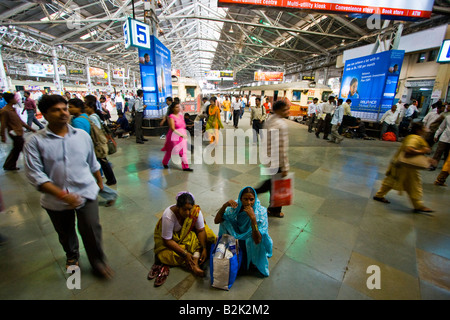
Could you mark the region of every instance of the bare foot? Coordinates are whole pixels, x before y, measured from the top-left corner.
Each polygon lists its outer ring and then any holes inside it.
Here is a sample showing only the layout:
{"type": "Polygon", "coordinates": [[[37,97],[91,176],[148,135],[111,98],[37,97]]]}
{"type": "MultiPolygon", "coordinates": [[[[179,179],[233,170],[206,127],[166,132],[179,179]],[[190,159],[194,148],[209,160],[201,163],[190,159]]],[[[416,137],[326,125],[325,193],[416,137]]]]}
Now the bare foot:
{"type": "Polygon", "coordinates": [[[197,266],[195,266],[192,270],[195,275],[200,277],[204,277],[205,276],[205,272],[197,266]]]}

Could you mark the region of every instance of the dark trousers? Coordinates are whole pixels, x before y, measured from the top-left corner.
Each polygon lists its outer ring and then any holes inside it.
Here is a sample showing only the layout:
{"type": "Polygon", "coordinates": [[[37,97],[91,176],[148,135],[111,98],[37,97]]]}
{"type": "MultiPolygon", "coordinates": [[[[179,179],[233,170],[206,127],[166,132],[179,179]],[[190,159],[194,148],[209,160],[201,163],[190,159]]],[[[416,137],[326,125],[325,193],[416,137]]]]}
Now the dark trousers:
{"type": "Polygon", "coordinates": [[[20,153],[22,150],[24,145],[24,141],[23,136],[14,136],[10,135],[10,137],[13,141],[13,147],[5,161],[3,167],[3,169],[8,170],[12,170],[16,168],[18,158],[19,158],[20,153]]]}
{"type": "Polygon", "coordinates": [[[384,134],[385,133],[389,131],[393,132],[396,136],[398,142],[399,132],[399,130],[397,125],[395,124],[392,125],[387,123],[383,121],[380,136],[380,138],[381,140],[384,134]]]}
{"type": "Polygon", "coordinates": [[[256,119],[252,121],[252,129],[255,131],[253,132],[254,138],[254,142],[257,142],[258,138],[257,137],[260,133],[260,129],[264,128],[263,127],[263,121],[257,120],[256,119]]]}
{"type": "Polygon", "coordinates": [[[44,127],[39,121],[36,117],[35,115],[35,111],[31,109],[30,109],[28,110],[27,111],[27,122],[28,126],[32,127],[32,123],[34,123],[41,129],[45,128],[44,127]]]}
{"type": "Polygon", "coordinates": [[[238,110],[234,110],[233,113],[233,123],[234,127],[238,127],[239,120],[240,118],[241,111],[240,109],[238,110]]]}
{"type": "Polygon", "coordinates": [[[312,132],[313,127],[316,119],[316,114],[314,113],[315,114],[311,114],[309,118],[308,125],[308,132],[312,132]]]}
{"type": "Polygon", "coordinates": [[[143,112],[136,112],[135,121],[135,128],[136,142],[140,142],[143,141],[143,131],[142,127],[143,119],[143,112]]]}
{"type": "Polygon", "coordinates": [[[101,166],[101,168],[105,176],[106,180],[106,184],[110,185],[111,184],[116,184],[116,182],[117,182],[113,171],[106,157],[104,158],[97,158],[101,166]]]}
{"type": "Polygon", "coordinates": [[[97,200],[87,200],[84,206],[78,209],[73,209],[60,211],[46,210],[49,215],[55,229],[58,235],[60,243],[65,251],[67,259],[79,259],[79,244],[77,234],[75,227],[76,223],[75,218],[75,214],[77,219],[78,230],[80,234],[91,266],[95,269],[99,264],[104,263],[106,258],[102,246],[102,228],[99,221],[99,212],[97,200]]]}
{"type": "MultiPolygon", "coordinates": [[[[258,188],[255,188],[256,193],[258,194],[262,193],[271,192],[271,186],[272,188],[271,179],[267,179],[269,180],[265,180],[258,188]]],[[[280,213],[281,213],[282,207],[273,207],[269,206],[267,210],[271,212],[270,213],[277,215],[280,213]]],[[[281,173],[281,168],[279,168],[277,173],[281,173]]]]}
{"type": "Polygon", "coordinates": [[[326,139],[330,133],[331,131],[331,118],[332,120],[331,114],[326,114],[325,120],[319,119],[316,130],[316,135],[318,135],[322,132],[324,132],[324,137],[322,138],[326,139]]]}
{"type": "Polygon", "coordinates": [[[450,149],[450,143],[446,143],[441,141],[439,141],[436,149],[433,156],[433,159],[437,161],[436,168],[437,166],[437,165],[442,158],[443,154],[444,155],[444,159],[447,159],[450,149]]]}

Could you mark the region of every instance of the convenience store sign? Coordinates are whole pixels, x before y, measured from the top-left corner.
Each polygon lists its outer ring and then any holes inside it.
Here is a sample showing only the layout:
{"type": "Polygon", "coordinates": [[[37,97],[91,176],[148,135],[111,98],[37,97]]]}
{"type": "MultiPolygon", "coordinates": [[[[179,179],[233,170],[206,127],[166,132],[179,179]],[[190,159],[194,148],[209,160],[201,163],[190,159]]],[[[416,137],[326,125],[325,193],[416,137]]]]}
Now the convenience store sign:
{"type": "Polygon", "coordinates": [[[324,11],[347,13],[370,14],[378,14],[386,16],[398,17],[423,18],[430,18],[434,2],[434,0],[327,0],[239,0],[218,0],[219,5],[226,6],[230,4],[243,5],[251,5],[275,7],[280,7],[324,11]]]}

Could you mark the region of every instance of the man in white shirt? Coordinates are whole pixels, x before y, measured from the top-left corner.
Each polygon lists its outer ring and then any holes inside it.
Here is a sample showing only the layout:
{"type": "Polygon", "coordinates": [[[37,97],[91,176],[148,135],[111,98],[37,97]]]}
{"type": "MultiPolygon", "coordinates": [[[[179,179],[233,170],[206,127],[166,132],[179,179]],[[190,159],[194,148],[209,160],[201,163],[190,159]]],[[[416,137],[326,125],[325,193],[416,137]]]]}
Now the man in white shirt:
{"type": "Polygon", "coordinates": [[[414,118],[414,113],[417,112],[417,113],[419,112],[418,107],[418,102],[417,100],[413,100],[412,104],[410,105],[409,106],[405,113],[405,117],[410,118],[414,118]]]}
{"type": "Polygon", "coordinates": [[[319,120],[317,126],[315,134],[318,139],[320,134],[323,130],[324,134],[323,140],[329,140],[328,136],[331,130],[331,124],[332,114],[334,111],[335,106],[334,105],[335,96],[331,96],[328,98],[328,102],[322,103],[320,106],[321,112],[319,120]]]}
{"type": "Polygon", "coordinates": [[[240,96],[236,96],[234,99],[234,101],[231,106],[231,110],[233,118],[233,125],[237,130],[240,117],[242,104],[241,98],[240,96]]]}
{"type": "Polygon", "coordinates": [[[450,149],[450,116],[446,116],[444,120],[439,127],[434,136],[435,142],[438,142],[437,148],[434,153],[433,158],[436,162],[435,165],[430,167],[431,171],[435,170],[437,166],[443,155],[444,155],[444,159],[447,159],[450,149]]]}
{"type": "Polygon", "coordinates": [[[313,132],[312,129],[315,122],[318,109],[318,98],[314,98],[312,104],[311,102],[308,106],[308,119],[309,117],[308,126],[308,131],[309,133],[313,132]]]}
{"type": "Polygon", "coordinates": [[[436,110],[431,111],[427,114],[423,120],[424,127],[428,128],[430,130],[428,131],[426,140],[430,147],[430,148],[433,147],[434,143],[435,143],[434,139],[434,135],[445,118],[443,114],[445,107],[446,106],[441,104],[435,108],[436,110]]]}
{"type": "Polygon", "coordinates": [[[339,134],[338,130],[342,123],[344,114],[344,107],[342,106],[343,100],[344,99],[339,99],[331,121],[332,126],[331,131],[331,140],[328,142],[333,142],[337,144],[340,144],[344,138],[344,137],[339,134]]]}
{"type": "Polygon", "coordinates": [[[136,143],[141,144],[145,143],[143,142],[148,140],[149,139],[145,139],[143,135],[142,123],[143,121],[143,116],[146,105],[144,105],[143,97],[144,95],[143,90],[137,90],[137,97],[136,99],[133,107],[136,113],[135,120],[135,127],[136,143]]]}
{"type": "Polygon", "coordinates": [[[391,130],[396,136],[396,141],[398,141],[398,130],[397,121],[399,114],[397,110],[397,106],[393,105],[390,110],[386,111],[379,122],[382,124],[381,134],[380,135],[380,139],[382,139],[383,135],[389,130],[391,130]]]}

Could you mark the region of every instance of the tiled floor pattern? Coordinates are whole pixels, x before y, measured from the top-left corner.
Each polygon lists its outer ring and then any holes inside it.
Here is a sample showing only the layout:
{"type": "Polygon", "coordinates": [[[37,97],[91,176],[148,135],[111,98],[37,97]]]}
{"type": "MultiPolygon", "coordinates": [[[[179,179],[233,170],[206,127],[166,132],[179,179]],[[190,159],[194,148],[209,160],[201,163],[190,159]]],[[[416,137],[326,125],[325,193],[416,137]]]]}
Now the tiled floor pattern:
{"type": "MultiPolygon", "coordinates": [[[[81,260],[81,290],[66,288],[65,257],[49,218],[39,204],[40,194],[27,182],[23,170],[23,157],[19,159],[20,172],[0,172],[0,184],[7,210],[0,214],[0,233],[8,237],[9,241],[0,247],[0,299],[147,299],[158,300],[193,299],[199,300],[230,299],[294,300],[311,299],[376,299],[450,299],[450,204],[449,189],[432,185],[438,172],[422,172],[425,204],[437,211],[429,215],[413,214],[407,195],[400,195],[393,191],[388,196],[392,204],[386,205],[373,201],[372,197],[379,187],[387,166],[399,143],[345,139],[341,145],[331,144],[307,132],[307,127],[289,120],[291,169],[295,174],[295,200],[293,205],[284,208],[285,219],[269,218],[269,232],[274,242],[273,255],[270,261],[270,276],[264,279],[254,274],[241,275],[229,292],[211,288],[209,275],[201,279],[180,268],[172,268],[166,283],[157,289],[145,278],[154,261],[153,246],[153,230],[164,209],[175,202],[174,197],[179,191],[188,190],[194,194],[210,226],[216,233],[219,227],[213,224],[214,215],[225,201],[236,198],[241,188],[248,185],[257,186],[261,181],[259,164],[193,164],[194,173],[185,173],[172,163],[169,170],[162,169],[161,161],[163,154],[160,150],[165,140],[153,136],[143,145],[134,144],[134,139],[118,140],[119,151],[110,157],[118,182],[116,188],[120,196],[114,207],[104,207],[100,197],[100,211],[105,251],[116,276],[109,281],[99,279],[91,274],[89,263],[83,250],[81,260]],[[368,270],[369,266],[378,266],[380,289],[369,289],[367,284],[374,274],[368,270]]],[[[0,157],[2,164],[11,146],[3,144],[0,150],[0,157]]],[[[247,112],[241,122],[241,129],[249,129],[247,112]]],[[[268,193],[260,197],[263,205],[268,205],[268,193]]]]}

